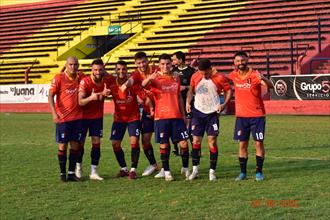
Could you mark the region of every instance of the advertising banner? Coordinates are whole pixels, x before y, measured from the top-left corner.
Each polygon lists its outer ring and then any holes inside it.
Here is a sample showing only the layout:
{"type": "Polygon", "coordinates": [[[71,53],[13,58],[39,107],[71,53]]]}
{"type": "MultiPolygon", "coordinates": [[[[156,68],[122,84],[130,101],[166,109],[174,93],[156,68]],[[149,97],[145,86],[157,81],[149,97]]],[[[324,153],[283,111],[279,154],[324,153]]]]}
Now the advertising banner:
{"type": "Polygon", "coordinates": [[[316,75],[290,75],[286,76],[281,75],[277,76],[272,76],[271,79],[274,85],[274,89],[271,90],[271,99],[274,100],[330,100],[330,74],[320,74],[316,75]]]}
{"type": "Polygon", "coordinates": [[[48,93],[50,86],[49,84],[31,84],[27,85],[21,84],[23,85],[0,85],[0,103],[48,103],[48,93]]]}

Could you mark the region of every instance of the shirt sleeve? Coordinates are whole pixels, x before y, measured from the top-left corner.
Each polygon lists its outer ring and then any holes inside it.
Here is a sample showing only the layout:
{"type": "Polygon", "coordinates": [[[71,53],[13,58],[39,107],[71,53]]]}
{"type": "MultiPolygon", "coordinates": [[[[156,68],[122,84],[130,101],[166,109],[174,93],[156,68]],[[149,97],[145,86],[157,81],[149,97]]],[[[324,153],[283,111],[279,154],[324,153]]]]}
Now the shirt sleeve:
{"type": "Polygon", "coordinates": [[[221,78],[221,82],[220,80],[223,90],[226,91],[230,90],[230,85],[228,80],[227,77],[223,76],[219,77],[221,78]]]}
{"type": "Polygon", "coordinates": [[[53,93],[53,94],[57,94],[60,88],[60,79],[59,75],[56,75],[53,79],[51,83],[49,91],[53,93]]]}
{"type": "Polygon", "coordinates": [[[80,82],[79,87],[79,92],[83,92],[86,93],[87,91],[87,84],[85,80],[86,79],[82,79],[80,82]]]}

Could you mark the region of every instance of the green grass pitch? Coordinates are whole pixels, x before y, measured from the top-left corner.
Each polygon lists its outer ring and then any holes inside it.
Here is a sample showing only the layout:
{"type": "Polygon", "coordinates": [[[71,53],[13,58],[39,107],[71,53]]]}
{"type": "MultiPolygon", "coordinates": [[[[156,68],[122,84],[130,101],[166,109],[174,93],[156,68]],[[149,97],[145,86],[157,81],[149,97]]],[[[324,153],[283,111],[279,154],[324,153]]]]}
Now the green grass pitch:
{"type": "MultiPolygon", "coordinates": [[[[106,179],[101,182],[90,181],[88,177],[90,169],[90,143],[88,139],[85,149],[83,181],[78,183],[60,183],[58,175],[57,148],[54,138],[54,126],[50,114],[0,114],[0,124],[1,176],[0,180],[1,204],[1,219],[164,219],[330,219],[330,116],[267,116],[265,145],[266,153],[264,168],[265,182],[255,182],[255,150],[252,141],[249,148],[248,180],[237,183],[233,180],[239,174],[239,166],[237,160],[238,144],[232,140],[235,116],[220,116],[221,134],[218,140],[220,150],[217,171],[218,181],[208,182],[209,154],[205,142],[202,147],[201,174],[199,179],[188,183],[180,174],[181,159],[172,155],[170,159],[171,169],[176,181],[168,182],[150,177],[141,177],[141,173],[148,163],[142,151],[138,170],[139,178],[135,181],[130,181],[126,178],[117,179],[113,178],[119,168],[108,139],[112,117],[107,115],[104,120],[105,136],[102,141],[102,154],[98,173],[106,179]]],[[[130,153],[126,135],[123,145],[128,165],[130,160],[130,153]]],[[[159,147],[154,143],[155,154],[159,163],[159,147]]]]}

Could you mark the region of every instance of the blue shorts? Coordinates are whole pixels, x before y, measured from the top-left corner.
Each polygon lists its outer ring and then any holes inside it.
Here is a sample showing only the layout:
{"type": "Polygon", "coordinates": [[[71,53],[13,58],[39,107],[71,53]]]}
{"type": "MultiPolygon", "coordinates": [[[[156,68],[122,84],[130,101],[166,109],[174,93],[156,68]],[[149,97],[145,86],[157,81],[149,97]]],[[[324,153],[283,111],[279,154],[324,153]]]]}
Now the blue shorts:
{"type": "Polygon", "coordinates": [[[262,141],[264,140],[265,132],[265,117],[251,117],[247,118],[237,117],[236,120],[234,135],[234,139],[236,140],[243,141],[248,141],[251,133],[255,141],[262,141]]]}
{"type": "Polygon", "coordinates": [[[113,122],[111,131],[110,140],[123,140],[126,131],[126,127],[128,129],[128,133],[130,137],[133,136],[137,136],[135,137],[139,138],[141,127],[141,122],[138,120],[131,122],[113,122]]]}
{"type": "Polygon", "coordinates": [[[219,120],[218,115],[216,112],[208,114],[205,114],[195,109],[194,108],[193,115],[191,122],[191,135],[194,136],[198,136],[203,137],[204,133],[205,132],[206,132],[208,136],[218,136],[219,134],[219,120]]]}
{"type": "Polygon", "coordinates": [[[100,118],[96,119],[83,119],[83,140],[86,138],[87,134],[87,132],[89,132],[89,136],[103,137],[103,118],[100,118]]]}
{"type": "Polygon", "coordinates": [[[73,121],[65,122],[56,124],[56,142],[59,143],[67,143],[71,141],[74,141],[78,142],[82,141],[82,131],[83,121],[81,120],[75,120],[73,121]]]}
{"type": "Polygon", "coordinates": [[[148,113],[144,111],[142,113],[142,120],[141,118],[142,125],[141,130],[142,134],[146,133],[150,133],[154,132],[154,119],[152,118],[150,118],[149,113],[148,113]]]}
{"type": "Polygon", "coordinates": [[[185,124],[183,119],[161,119],[155,121],[155,142],[160,144],[169,143],[169,139],[171,138],[172,142],[175,143],[188,139],[189,137],[185,124]]]}

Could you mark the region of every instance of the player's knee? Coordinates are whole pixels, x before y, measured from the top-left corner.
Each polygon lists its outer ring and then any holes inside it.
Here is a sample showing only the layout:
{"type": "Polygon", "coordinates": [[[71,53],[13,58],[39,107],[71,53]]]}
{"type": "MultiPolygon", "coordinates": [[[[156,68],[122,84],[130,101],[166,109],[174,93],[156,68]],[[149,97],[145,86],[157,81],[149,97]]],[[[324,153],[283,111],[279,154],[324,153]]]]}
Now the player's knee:
{"type": "Polygon", "coordinates": [[[138,149],[139,147],[139,143],[131,143],[131,148],[134,149],[138,149]]]}
{"type": "Polygon", "coordinates": [[[169,145],[167,144],[160,144],[160,153],[163,154],[168,154],[169,152],[169,145]]]}
{"type": "Polygon", "coordinates": [[[212,146],[210,146],[209,149],[211,153],[217,153],[218,151],[218,146],[216,145],[212,146]]]}
{"type": "Polygon", "coordinates": [[[152,147],[151,143],[142,143],[142,146],[144,150],[150,150],[152,147]]]}
{"type": "Polygon", "coordinates": [[[184,150],[184,149],[188,149],[188,142],[185,140],[184,140],[180,142],[179,143],[180,148],[184,150]]]}
{"type": "Polygon", "coordinates": [[[196,150],[200,150],[201,148],[201,143],[193,143],[192,146],[192,148],[196,150]]]}
{"type": "Polygon", "coordinates": [[[114,153],[115,152],[117,152],[123,149],[121,149],[121,144],[117,142],[113,142],[112,145],[114,153]]]}

